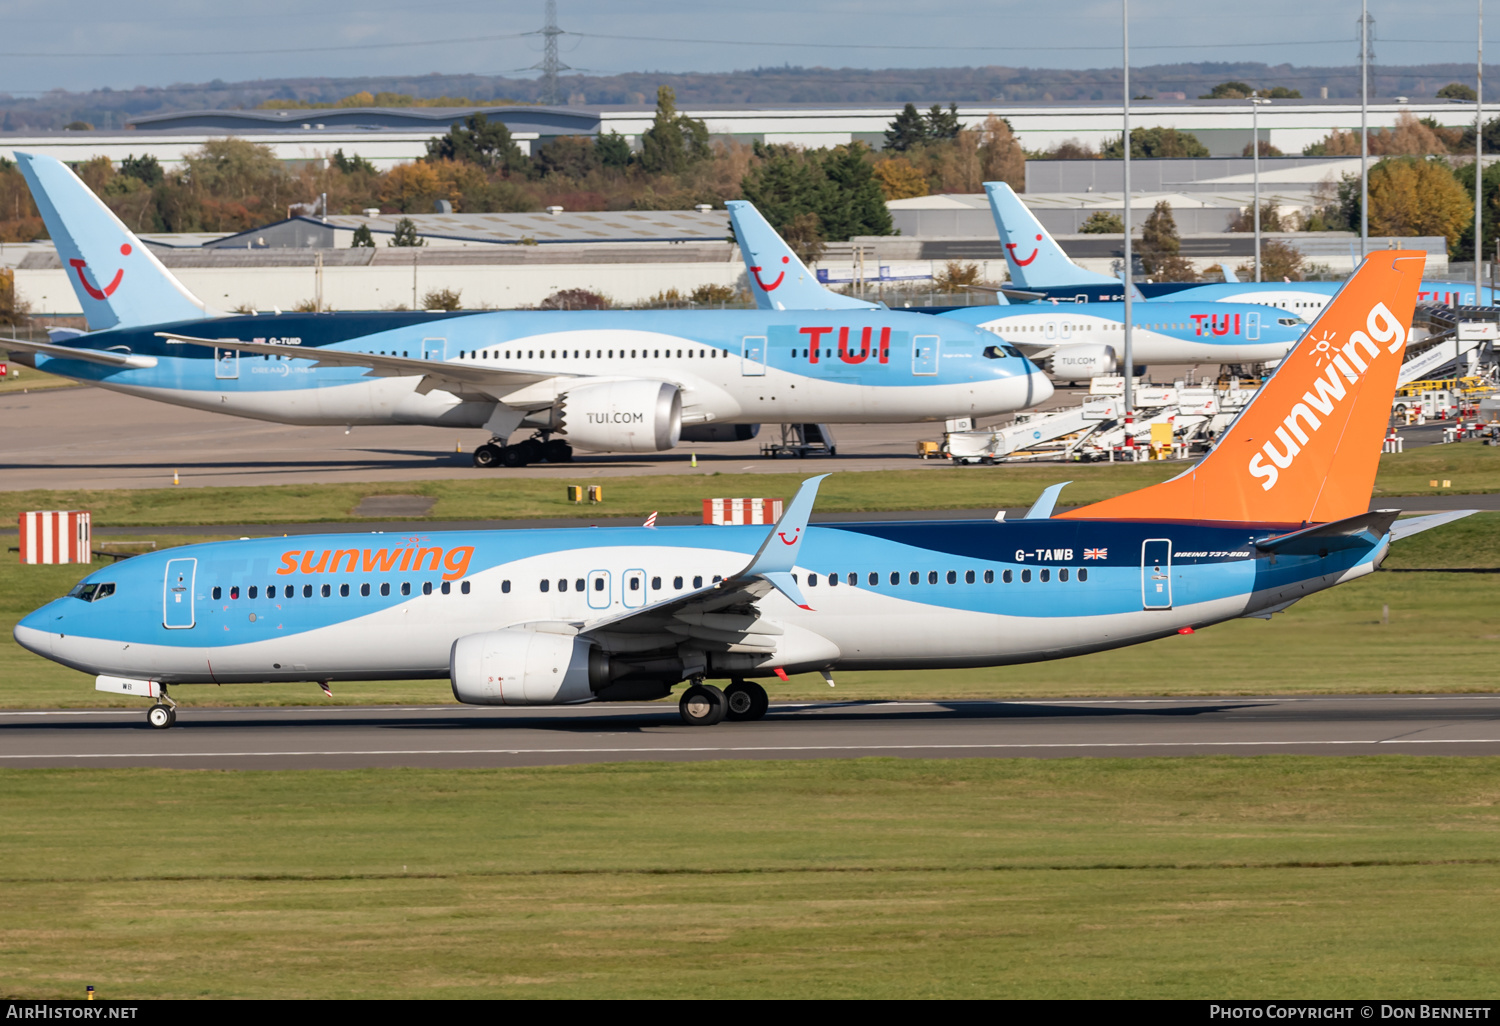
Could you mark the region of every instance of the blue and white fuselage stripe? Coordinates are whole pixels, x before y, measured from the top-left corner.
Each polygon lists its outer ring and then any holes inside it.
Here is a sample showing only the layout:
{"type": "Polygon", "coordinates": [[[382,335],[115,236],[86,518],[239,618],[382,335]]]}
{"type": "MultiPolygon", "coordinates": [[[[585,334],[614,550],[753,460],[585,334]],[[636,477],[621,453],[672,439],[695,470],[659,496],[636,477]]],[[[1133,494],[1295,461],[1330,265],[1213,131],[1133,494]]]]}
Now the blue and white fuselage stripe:
{"type": "MultiPolygon", "coordinates": [[[[312,424],[406,423],[483,426],[498,404],[494,397],[418,388],[422,375],[384,375],[364,367],[317,364],[316,353],[322,349],[452,363],[585,384],[591,379],[660,380],[682,387],[685,422],[864,422],[938,420],[953,416],[997,414],[1034,405],[1052,394],[1044,375],[1013,350],[993,351],[994,338],[970,326],[895,310],[795,312],[729,311],[593,311],[291,314],[237,317],[92,333],[65,344],[149,358],[154,366],[123,368],[43,354],[34,357],[39,368],[162,401],[282,422],[312,424]],[[235,352],[158,338],[157,331],[285,346],[285,357],[235,352]]],[[[518,392],[524,381],[503,388],[518,392]]]]}
{"type": "MultiPolygon", "coordinates": [[[[666,527],[439,533],[409,537],[381,534],[316,536],[209,543],[143,556],[91,573],[82,584],[112,584],[106,598],[60,598],[23,619],[14,631],[23,646],[83,671],[173,683],[448,677],[451,645],[462,636],[540,622],[581,624],[651,606],[736,573],[765,539],[764,527],[666,527]],[[421,552],[419,568],[399,569],[407,552],[421,552]]],[[[792,671],[814,668],[879,669],[959,667],[1017,663],[1113,648],[1271,608],[1372,571],[1388,539],[1317,555],[1268,557],[1253,544],[1265,525],[1050,520],[826,525],[808,528],[795,572],[810,610],[773,593],[760,600],[763,615],[785,628],[773,665],[792,671]]]]}
{"type": "MultiPolygon", "coordinates": [[[[1298,315],[1260,305],[1205,302],[1137,303],[1133,310],[1132,352],[1136,364],[1171,363],[1254,363],[1282,359],[1307,330],[1308,322],[1298,315]]],[[[1120,302],[1091,302],[1087,303],[1028,303],[955,309],[938,315],[939,319],[952,319],[976,326],[1033,351],[1034,347],[1096,345],[1111,347],[1118,356],[1123,350],[1124,303],[1120,302]]]]}

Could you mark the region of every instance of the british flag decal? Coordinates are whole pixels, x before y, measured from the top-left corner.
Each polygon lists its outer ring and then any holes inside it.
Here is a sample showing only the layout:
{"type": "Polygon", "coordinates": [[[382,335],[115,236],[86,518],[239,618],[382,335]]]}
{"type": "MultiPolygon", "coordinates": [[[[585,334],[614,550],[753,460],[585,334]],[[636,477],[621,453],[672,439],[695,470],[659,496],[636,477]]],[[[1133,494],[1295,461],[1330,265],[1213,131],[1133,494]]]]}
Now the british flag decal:
{"type": "Polygon", "coordinates": [[[1084,560],[1099,560],[1107,558],[1107,548],[1085,548],[1083,555],[1084,560]]]}

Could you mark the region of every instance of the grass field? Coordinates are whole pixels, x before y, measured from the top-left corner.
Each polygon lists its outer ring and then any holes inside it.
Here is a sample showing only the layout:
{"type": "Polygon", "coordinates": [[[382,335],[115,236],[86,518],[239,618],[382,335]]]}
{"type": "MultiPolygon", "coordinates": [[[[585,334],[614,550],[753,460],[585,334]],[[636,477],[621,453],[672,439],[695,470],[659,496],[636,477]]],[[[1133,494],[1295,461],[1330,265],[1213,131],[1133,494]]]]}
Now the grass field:
{"type": "MultiPolygon", "coordinates": [[[[1079,695],[1496,691],[1492,668],[1500,654],[1500,605],[1495,596],[1500,574],[1380,573],[1304,600],[1272,621],[1237,620],[1183,637],[1072,659],[1013,667],[970,670],[840,673],[834,692],[812,673],[770,687],[776,699],[986,698],[1079,695]],[[1389,621],[1382,624],[1382,607],[1389,607],[1389,621]]],[[[9,630],[21,616],[67,590],[85,572],[82,567],[23,566],[0,561],[0,708],[137,707],[140,701],[96,692],[89,677],[23,651],[14,643],[9,630]]],[[[1386,567],[1500,567],[1500,513],[1484,513],[1396,544],[1386,567]]],[[[297,705],[330,703],[314,684],[181,687],[173,695],[186,705],[297,705]]],[[[433,704],[453,701],[446,681],[342,683],[334,686],[336,704],[433,704]]],[[[162,535],[162,546],[185,540],[162,535]]]]}
{"type": "Polygon", "coordinates": [[[0,394],[48,389],[72,387],[83,387],[75,380],[39,371],[10,362],[7,376],[0,380],[0,394]]]}
{"type": "MultiPolygon", "coordinates": [[[[493,474],[468,480],[280,486],[0,492],[0,523],[14,523],[17,512],[30,509],[89,509],[98,525],[167,527],[187,525],[356,521],[352,511],[366,496],[413,493],[436,499],[427,520],[511,519],[578,516],[638,518],[657,510],[662,515],[699,515],[703,498],[753,495],[791,497],[803,480],[819,471],[812,462],[793,473],[720,474],[622,477],[596,480],[581,466],[575,479],[504,478],[493,474]],[[566,501],[567,484],[603,483],[606,497],[603,505],[581,507],[566,501]]],[[[1049,483],[1072,480],[1061,499],[1066,506],[1096,501],[1175,476],[1184,469],[1181,463],[1008,466],[993,468],[939,466],[907,471],[874,471],[833,475],[819,490],[818,511],[826,513],[1028,506],[1049,483]]],[[[1500,448],[1467,442],[1383,456],[1375,495],[1500,492],[1500,448]],[[1430,480],[1450,480],[1451,488],[1430,488],[1430,480]]]]}
{"type": "Polygon", "coordinates": [[[140,770],[0,771],[0,882],[0,994],[19,997],[80,997],[89,983],[105,998],[190,997],[1256,997],[1488,998],[1500,982],[1500,859],[1495,848],[1500,762],[1494,759],[1261,757],[1140,760],[867,760],[770,763],[637,764],[520,770],[233,773],[140,770]]]}

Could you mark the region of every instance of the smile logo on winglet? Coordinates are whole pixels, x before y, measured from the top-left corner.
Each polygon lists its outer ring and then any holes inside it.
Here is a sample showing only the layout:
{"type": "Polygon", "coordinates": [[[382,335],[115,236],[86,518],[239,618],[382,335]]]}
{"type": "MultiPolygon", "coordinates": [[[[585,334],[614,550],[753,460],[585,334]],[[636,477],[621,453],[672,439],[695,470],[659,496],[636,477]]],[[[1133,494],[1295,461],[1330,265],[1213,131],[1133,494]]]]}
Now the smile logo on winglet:
{"type": "MultiPolygon", "coordinates": [[[[768,284],[763,281],[761,277],[762,266],[754,266],[749,268],[757,283],[764,291],[769,292],[777,288],[782,282],[785,276],[785,270],[781,271],[772,283],[768,284]]],[[[788,264],[790,258],[784,255],[781,259],[783,264],[788,264]]]]}
{"type": "Polygon", "coordinates": [[[801,527],[794,529],[792,538],[789,540],[783,532],[778,532],[778,536],[784,545],[790,546],[796,544],[799,538],[801,527]]]}
{"type": "MultiPolygon", "coordinates": [[[[83,288],[92,298],[102,301],[112,296],[122,281],[123,275],[123,268],[118,269],[113,278],[102,290],[91,283],[85,275],[86,261],[74,258],[69,260],[69,264],[73,267],[83,288]]],[[[121,256],[129,256],[132,251],[131,245],[127,243],[120,247],[121,256]]]]}
{"type": "MultiPolygon", "coordinates": [[[[1006,243],[1005,247],[1009,252],[1010,259],[1019,266],[1028,266],[1037,256],[1039,252],[1039,247],[1033,249],[1033,253],[1023,260],[1016,255],[1016,243],[1006,243]]],[[[1043,239],[1042,235],[1039,234],[1034,237],[1038,244],[1043,239]]]]}

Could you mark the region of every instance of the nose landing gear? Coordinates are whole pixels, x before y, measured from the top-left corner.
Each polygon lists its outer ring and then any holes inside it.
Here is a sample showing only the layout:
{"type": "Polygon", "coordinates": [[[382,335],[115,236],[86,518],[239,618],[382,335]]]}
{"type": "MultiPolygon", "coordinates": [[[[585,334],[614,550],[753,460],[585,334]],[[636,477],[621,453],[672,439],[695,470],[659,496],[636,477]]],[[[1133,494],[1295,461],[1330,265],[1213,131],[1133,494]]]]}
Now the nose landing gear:
{"type": "Polygon", "coordinates": [[[151,706],[147,712],[147,722],[153,729],[167,729],[175,725],[177,703],[168,696],[165,686],[161,686],[160,697],[161,701],[151,706]]]}

